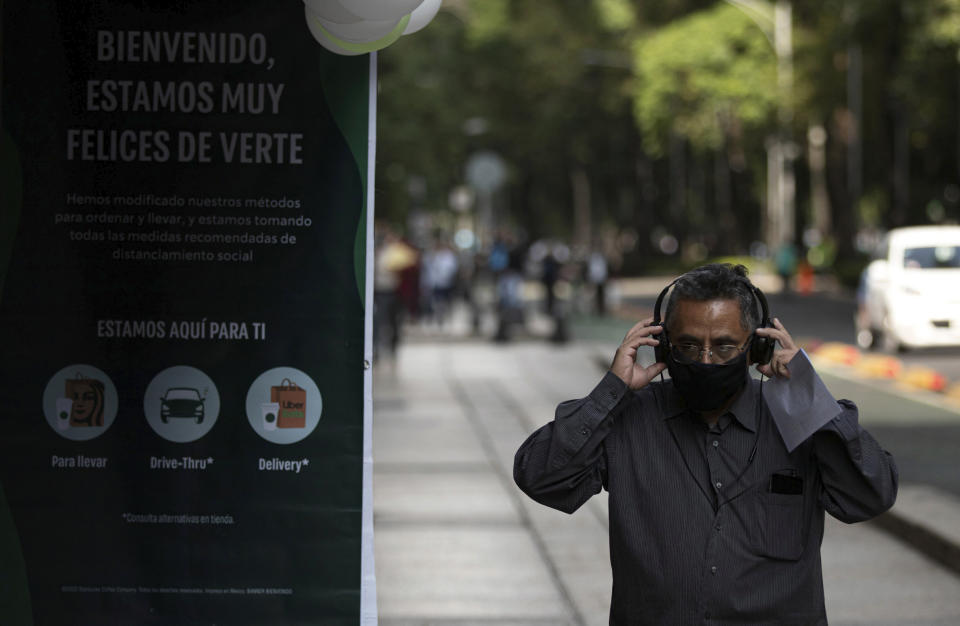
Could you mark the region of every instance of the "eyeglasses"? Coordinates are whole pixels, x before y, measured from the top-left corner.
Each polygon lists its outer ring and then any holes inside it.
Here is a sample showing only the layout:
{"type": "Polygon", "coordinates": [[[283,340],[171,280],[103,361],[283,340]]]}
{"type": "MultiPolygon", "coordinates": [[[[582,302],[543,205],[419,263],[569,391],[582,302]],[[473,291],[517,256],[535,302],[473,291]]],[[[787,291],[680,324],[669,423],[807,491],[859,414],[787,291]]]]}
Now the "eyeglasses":
{"type": "Polygon", "coordinates": [[[733,344],[724,344],[707,348],[698,343],[689,342],[676,344],[672,344],[671,348],[671,352],[675,360],[682,362],[691,362],[700,361],[705,353],[707,353],[709,361],[714,364],[720,364],[728,362],[734,358],[748,346],[752,338],[752,335],[740,346],[733,344]]]}

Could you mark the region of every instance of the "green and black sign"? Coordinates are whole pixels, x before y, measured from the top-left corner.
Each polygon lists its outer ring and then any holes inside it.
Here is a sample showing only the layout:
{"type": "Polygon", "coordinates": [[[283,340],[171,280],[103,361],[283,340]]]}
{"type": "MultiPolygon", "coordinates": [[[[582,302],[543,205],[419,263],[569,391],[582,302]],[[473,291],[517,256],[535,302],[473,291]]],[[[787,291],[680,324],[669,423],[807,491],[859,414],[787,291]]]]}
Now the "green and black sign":
{"type": "Polygon", "coordinates": [[[367,236],[366,204],[370,58],[335,56],[315,43],[306,25],[302,3],[268,1],[171,3],[167,2],[2,0],[2,134],[0,138],[0,408],[0,624],[356,624],[360,622],[364,422],[364,283],[367,236]]]}

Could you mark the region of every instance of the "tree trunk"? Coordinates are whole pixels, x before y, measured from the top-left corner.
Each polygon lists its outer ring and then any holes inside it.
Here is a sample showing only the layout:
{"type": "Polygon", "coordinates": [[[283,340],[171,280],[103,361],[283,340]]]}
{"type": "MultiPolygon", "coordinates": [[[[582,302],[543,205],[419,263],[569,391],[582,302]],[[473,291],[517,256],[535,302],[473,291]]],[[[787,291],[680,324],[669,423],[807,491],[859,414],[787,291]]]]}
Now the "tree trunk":
{"type": "Polygon", "coordinates": [[[901,101],[895,101],[893,105],[893,142],[894,152],[893,175],[893,201],[892,226],[902,226],[907,223],[909,213],[910,187],[909,123],[907,113],[901,101]]]}
{"type": "Polygon", "coordinates": [[[591,222],[591,195],[589,178],[585,169],[581,166],[577,166],[570,173],[573,197],[574,223],[575,228],[572,243],[576,246],[581,246],[588,251],[592,243],[591,222]]]}

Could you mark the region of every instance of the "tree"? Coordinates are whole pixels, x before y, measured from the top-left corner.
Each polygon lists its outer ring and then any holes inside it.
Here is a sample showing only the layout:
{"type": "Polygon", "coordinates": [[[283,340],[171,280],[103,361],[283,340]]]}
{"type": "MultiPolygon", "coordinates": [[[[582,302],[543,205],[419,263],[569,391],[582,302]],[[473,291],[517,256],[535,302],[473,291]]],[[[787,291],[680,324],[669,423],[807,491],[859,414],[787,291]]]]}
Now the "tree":
{"type": "Polygon", "coordinates": [[[699,153],[723,149],[729,140],[738,140],[745,135],[756,140],[774,129],[777,102],[776,83],[776,60],[769,43],[755,24],[738,9],[724,3],[713,8],[676,21],[639,40],[634,49],[636,76],[634,92],[634,111],[643,135],[645,148],[653,155],[664,155],[672,134],[679,134],[699,153]]]}
{"type": "Polygon", "coordinates": [[[800,151],[797,160],[797,231],[816,223],[844,257],[853,257],[855,236],[863,228],[960,219],[960,0],[905,3],[895,0],[793,0],[794,88],[786,120],[777,120],[776,54],[760,29],[735,7],[712,0],[591,0],[585,3],[555,0],[449,0],[429,28],[382,51],[377,188],[378,213],[401,223],[415,209],[443,216],[450,188],[463,182],[466,159],[476,150],[494,150],[509,163],[509,182],[500,200],[501,219],[534,237],[576,237],[588,244],[599,229],[634,229],[644,264],[658,256],[647,235],[659,229],[679,236],[683,248],[703,254],[743,253],[760,234],[767,138],[787,122],[800,151]],[[809,171],[805,152],[808,129],[825,141],[816,171],[809,171]],[[832,218],[813,220],[813,196],[832,218]],[[828,194],[812,193],[813,183],[828,194]]]}
{"type": "Polygon", "coordinates": [[[630,113],[628,33],[636,18],[627,0],[600,0],[596,3],[575,3],[553,0],[535,3],[485,0],[455,3],[445,8],[427,30],[384,51],[381,56],[380,127],[378,198],[382,213],[402,220],[414,204],[404,188],[413,169],[429,181],[424,204],[433,209],[443,208],[447,191],[463,180],[464,163],[471,152],[483,149],[500,153],[510,165],[510,184],[502,208],[503,222],[511,222],[531,236],[582,237],[603,220],[630,222],[634,219],[635,167],[639,143],[630,113]],[[579,196],[581,223],[576,222],[574,207],[579,196]]]}
{"type": "Polygon", "coordinates": [[[644,139],[644,149],[653,156],[666,157],[670,162],[673,228],[688,238],[703,240],[711,251],[741,252],[751,240],[760,238],[760,218],[752,179],[762,180],[764,165],[763,141],[776,127],[777,94],[776,85],[776,55],[757,25],[735,7],[722,4],[674,21],[639,39],[634,46],[634,112],[644,139]],[[702,184],[688,183],[689,171],[699,171],[702,184]],[[687,147],[693,153],[687,158],[687,147]]]}

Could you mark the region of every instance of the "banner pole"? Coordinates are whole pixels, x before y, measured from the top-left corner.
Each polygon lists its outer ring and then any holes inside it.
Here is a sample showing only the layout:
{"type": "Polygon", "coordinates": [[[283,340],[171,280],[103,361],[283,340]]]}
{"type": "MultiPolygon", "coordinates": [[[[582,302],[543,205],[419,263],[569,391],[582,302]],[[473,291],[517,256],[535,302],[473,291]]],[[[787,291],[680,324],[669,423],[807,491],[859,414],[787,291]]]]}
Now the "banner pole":
{"type": "Polygon", "coordinates": [[[376,626],[378,619],[376,597],[376,582],[374,552],[373,505],[372,482],[373,465],[372,446],[373,405],[372,386],[372,325],[374,303],[373,284],[374,262],[374,188],[376,153],[377,54],[375,50],[369,54],[368,140],[367,159],[366,221],[366,234],[364,348],[363,473],[361,561],[361,626],[376,626]]]}

